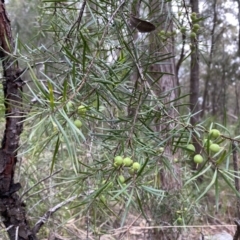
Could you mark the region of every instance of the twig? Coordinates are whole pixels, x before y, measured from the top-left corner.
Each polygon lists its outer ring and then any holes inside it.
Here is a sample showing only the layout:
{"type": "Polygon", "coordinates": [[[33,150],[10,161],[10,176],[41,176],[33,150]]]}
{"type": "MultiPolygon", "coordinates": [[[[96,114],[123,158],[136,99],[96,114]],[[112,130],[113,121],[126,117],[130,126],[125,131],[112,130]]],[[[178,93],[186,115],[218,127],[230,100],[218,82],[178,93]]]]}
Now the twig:
{"type": "Polygon", "coordinates": [[[77,195],[75,196],[74,196],[58,204],[54,207],[50,208],[40,219],[35,225],[32,230],[35,234],[39,232],[40,229],[45,223],[53,214],[54,213],[62,207],[67,204],[71,202],[77,198],[79,196],[77,195]]]}
{"type": "Polygon", "coordinates": [[[83,3],[79,13],[78,19],[77,20],[73,25],[69,31],[67,35],[67,39],[71,37],[70,36],[73,30],[77,23],[77,31],[79,31],[80,23],[82,19],[83,14],[86,4],[86,0],[83,2],[83,3]]]}
{"type": "Polygon", "coordinates": [[[111,232],[113,236],[126,231],[127,229],[144,230],[156,229],[179,228],[202,228],[219,227],[235,227],[235,225],[231,224],[227,224],[225,225],[187,225],[189,226],[184,225],[180,225],[172,226],[174,225],[166,226],[156,226],[140,227],[136,226],[130,227],[124,227],[116,229],[112,231],[111,232]],[[112,232],[114,231],[115,233],[112,232]]]}
{"type": "MultiPolygon", "coordinates": [[[[68,101],[71,101],[82,88],[87,80],[89,76],[90,72],[94,64],[99,51],[100,50],[96,50],[94,54],[93,55],[91,62],[90,62],[87,70],[86,73],[81,82],[75,90],[75,92],[69,97],[68,101]]],[[[99,46],[103,46],[102,45],[105,39],[105,37],[108,31],[109,26],[114,18],[115,16],[123,5],[124,5],[126,0],[123,0],[119,5],[110,18],[108,22],[105,27],[104,31],[100,40],[98,44],[99,46]]]]}
{"type": "Polygon", "coordinates": [[[20,200],[21,200],[24,195],[25,195],[35,187],[44,181],[57,174],[63,170],[62,167],[61,169],[46,177],[42,179],[35,184],[27,190],[21,195],[20,200]]]}
{"type": "Polygon", "coordinates": [[[123,233],[122,231],[121,235],[127,234],[125,233],[129,231],[129,230],[136,221],[140,218],[142,214],[140,214],[129,224],[131,225],[127,226],[127,228],[123,233]]]}

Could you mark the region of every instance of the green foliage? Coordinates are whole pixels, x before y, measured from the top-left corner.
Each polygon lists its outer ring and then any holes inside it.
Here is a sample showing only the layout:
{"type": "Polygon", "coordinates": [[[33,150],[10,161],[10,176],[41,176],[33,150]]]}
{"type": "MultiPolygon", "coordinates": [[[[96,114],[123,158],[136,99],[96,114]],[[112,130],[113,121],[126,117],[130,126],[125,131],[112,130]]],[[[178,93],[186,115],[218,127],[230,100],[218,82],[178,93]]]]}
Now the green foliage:
{"type": "MultiPolygon", "coordinates": [[[[186,225],[199,213],[197,207],[208,192],[214,189],[218,200],[220,185],[226,185],[239,195],[234,186],[235,172],[231,170],[230,158],[231,154],[231,141],[239,141],[238,137],[234,138],[223,125],[215,123],[209,126],[204,122],[192,127],[190,123],[190,115],[179,114],[177,109],[185,109],[181,103],[182,97],[177,98],[170,102],[166,102],[166,97],[170,92],[159,92],[159,83],[166,72],[161,72],[159,78],[153,78],[151,67],[155,64],[162,64],[171,60],[172,56],[159,52],[158,57],[149,49],[149,41],[154,39],[153,45],[161,43],[162,49],[175,34],[164,30],[159,33],[142,34],[135,41],[135,34],[128,24],[126,11],[131,7],[129,3],[121,4],[117,1],[88,1],[82,14],[83,4],[78,2],[42,1],[39,32],[48,36],[47,43],[37,47],[19,42],[19,58],[28,67],[29,79],[26,83],[27,91],[23,97],[32,104],[25,122],[25,128],[22,138],[22,153],[27,162],[23,162],[22,178],[25,183],[25,189],[31,189],[25,197],[31,213],[38,212],[33,216],[40,216],[52,206],[73,196],[77,197],[65,210],[63,215],[56,213],[59,223],[67,223],[70,219],[88,217],[91,232],[98,236],[110,230],[113,223],[123,227],[130,213],[140,214],[147,219],[149,212],[156,223],[163,224],[158,220],[164,214],[168,214],[172,225],[186,225]],[[163,188],[160,172],[166,172],[183,184],[177,191],[169,191],[163,188]],[[35,186],[36,182],[62,168],[64,170],[54,177],[35,186]],[[193,171],[194,156],[201,154],[202,159],[197,161],[197,168],[193,171]],[[195,144],[200,145],[200,152],[196,152],[195,144]],[[219,129],[221,134],[213,131],[213,127],[219,129]],[[175,168],[181,173],[175,176],[175,168]],[[25,173],[30,176],[26,181],[25,173]],[[203,178],[203,185],[198,179],[203,178]],[[216,145],[220,146],[216,152],[216,145]],[[102,224],[107,219],[106,224],[102,224]]],[[[180,27],[182,35],[188,30],[190,37],[196,38],[201,19],[192,13],[192,28],[180,27]]],[[[79,223],[78,228],[84,228],[85,223],[79,223]]],[[[49,221],[49,229],[55,222],[49,221]]],[[[146,6],[147,13],[151,14],[146,6]]]]}

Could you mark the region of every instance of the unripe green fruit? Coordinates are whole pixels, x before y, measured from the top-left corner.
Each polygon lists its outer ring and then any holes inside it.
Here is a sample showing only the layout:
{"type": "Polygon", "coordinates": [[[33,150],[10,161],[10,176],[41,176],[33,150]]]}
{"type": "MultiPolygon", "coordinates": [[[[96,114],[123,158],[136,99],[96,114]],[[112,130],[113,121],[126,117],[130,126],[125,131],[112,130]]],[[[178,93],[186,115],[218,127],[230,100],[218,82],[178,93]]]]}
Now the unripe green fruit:
{"type": "Polygon", "coordinates": [[[193,24],[193,29],[198,30],[200,29],[200,25],[198,24],[193,24]]]}
{"type": "Polygon", "coordinates": [[[163,153],[164,152],[164,148],[162,147],[160,147],[158,151],[159,153],[163,153]]]}
{"type": "Polygon", "coordinates": [[[120,175],[118,178],[120,183],[124,183],[125,181],[125,179],[123,175],[120,175]]]}
{"type": "Polygon", "coordinates": [[[81,115],[85,115],[87,110],[87,108],[85,106],[81,105],[78,107],[78,114],[81,115]]]}
{"type": "Polygon", "coordinates": [[[212,138],[214,138],[214,139],[219,137],[221,133],[220,132],[220,131],[216,129],[212,129],[209,133],[212,138]]]}
{"type": "Polygon", "coordinates": [[[66,105],[68,109],[74,108],[73,107],[73,103],[74,102],[70,101],[69,102],[68,101],[66,105]]]}
{"type": "Polygon", "coordinates": [[[130,168],[128,172],[129,172],[130,175],[134,175],[135,174],[135,170],[131,168],[130,168]]]}
{"type": "Polygon", "coordinates": [[[196,17],[197,15],[197,13],[196,12],[192,12],[191,17],[196,17]]]}
{"type": "Polygon", "coordinates": [[[164,35],[165,37],[165,31],[163,30],[162,31],[161,30],[159,34],[161,35],[164,35]]]}
{"type": "Polygon", "coordinates": [[[134,162],[132,166],[132,169],[136,171],[138,171],[139,170],[141,166],[138,162],[134,162]]]}
{"type": "Polygon", "coordinates": [[[120,156],[116,156],[114,159],[114,165],[119,166],[123,164],[123,158],[120,156]]]}
{"type": "Polygon", "coordinates": [[[77,120],[74,121],[74,125],[78,128],[81,128],[82,126],[82,122],[81,121],[77,119],[77,120]]]}
{"type": "Polygon", "coordinates": [[[195,39],[197,35],[196,34],[195,32],[191,32],[190,35],[191,38],[195,39]]]}
{"type": "Polygon", "coordinates": [[[175,157],[173,161],[176,163],[178,162],[178,159],[176,158],[175,157]]]}
{"type": "Polygon", "coordinates": [[[178,217],[177,222],[180,224],[184,223],[183,222],[182,218],[180,217],[178,217]]]}
{"type": "Polygon", "coordinates": [[[203,157],[199,154],[198,154],[194,156],[194,162],[197,164],[199,164],[203,162],[203,157]]]}
{"type": "Polygon", "coordinates": [[[132,166],[133,162],[133,160],[131,158],[127,157],[123,159],[123,165],[127,167],[128,167],[132,166]]]}
{"type": "Polygon", "coordinates": [[[58,128],[56,124],[54,122],[53,125],[53,131],[56,132],[58,131],[58,128]]]}
{"type": "Polygon", "coordinates": [[[186,27],[181,27],[180,30],[181,33],[186,33],[186,27]]]}
{"type": "Polygon", "coordinates": [[[216,153],[220,151],[221,147],[217,144],[211,144],[209,148],[211,151],[216,153]]]}
{"type": "Polygon", "coordinates": [[[195,152],[195,146],[192,144],[188,144],[186,148],[187,148],[188,151],[195,152]]]}

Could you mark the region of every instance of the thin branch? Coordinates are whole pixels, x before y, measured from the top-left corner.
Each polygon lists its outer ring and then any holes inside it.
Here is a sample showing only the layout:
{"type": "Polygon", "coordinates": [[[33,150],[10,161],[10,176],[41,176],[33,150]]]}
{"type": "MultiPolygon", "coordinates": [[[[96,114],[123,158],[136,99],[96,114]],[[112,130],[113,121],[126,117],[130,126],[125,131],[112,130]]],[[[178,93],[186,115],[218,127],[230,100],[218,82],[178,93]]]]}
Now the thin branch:
{"type": "Polygon", "coordinates": [[[42,179],[35,184],[27,190],[21,195],[20,200],[22,199],[24,195],[25,195],[35,187],[44,181],[48,179],[62,171],[63,170],[61,167],[61,169],[46,177],[42,179]]]}
{"type": "MultiPolygon", "coordinates": [[[[94,64],[99,51],[100,50],[96,50],[94,54],[87,70],[86,73],[81,82],[73,94],[70,96],[68,100],[71,101],[82,88],[87,80],[91,70],[94,64]]],[[[125,4],[125,0],[123,0],[119,5],[110,18],[105,28],[101,38],[98,44],[100,46],[102,46],[105,39],[106,34],[107,36],[109,26],[112,22],[115,16],[123,5],[125,4]]],[[[63,106],[59,106],[60,109],[63,106]]]]}
{"type": "Polygon", "coordinates": [[[65,205],[66,205],[74,200],[79,196],[77,195],[75,196],[74,196],[64,201],[49,209],[40,219],[35,225],[32,229],[32,232],[36,233],[35,234],[39,232],[40,229],[53,214],[65,205]]]}
{"type": "Polygon", "coordinates": [[[76,29],[77,33],[79,31],[80,23],[82,19],[83,14],[86,4],[86,0],[83,2],[83,3],[79,13],[78,19],[77,20],[73,25],[69,31],[67,35],[67,39],[69,39],[71,35],[71,33],[72,33],[75,26],[77,25],[77,31],[76,29]]]}

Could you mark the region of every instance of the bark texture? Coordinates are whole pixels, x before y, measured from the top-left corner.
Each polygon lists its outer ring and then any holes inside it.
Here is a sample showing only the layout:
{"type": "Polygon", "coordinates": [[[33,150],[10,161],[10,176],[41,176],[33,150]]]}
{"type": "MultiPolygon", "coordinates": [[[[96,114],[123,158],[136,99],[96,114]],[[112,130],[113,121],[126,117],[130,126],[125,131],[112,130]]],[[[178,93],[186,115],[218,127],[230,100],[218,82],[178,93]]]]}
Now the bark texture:
{"type": "Polygon", "coordinates": [[[23,82],[21,78],[21,73],[18,67],[18,62],[16,57],[12,55],[14,47],[10,22],[5,7],[4,0],[1,0],[0,5],[0,57],[2,62],[4,79],[3,83],[6,125],[0,151],[0,213],[3,218],[3,222],[7,230],[10,239],[13,240],[17,239],[20,240],[25,240],[29,239],[33,240],[37,239],[35,235],[31,230],[26,219],[25,211],[25,207],[21,200],[16,192],[21,188],[20,183],[14,183],[14,171],[17,160],[17,151],[18,151],[20,135],[23,128],[23,120],[24,118],[22,102],[22,90],[23,82]]]}

